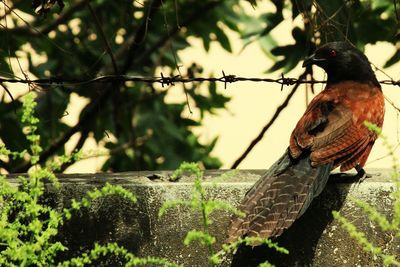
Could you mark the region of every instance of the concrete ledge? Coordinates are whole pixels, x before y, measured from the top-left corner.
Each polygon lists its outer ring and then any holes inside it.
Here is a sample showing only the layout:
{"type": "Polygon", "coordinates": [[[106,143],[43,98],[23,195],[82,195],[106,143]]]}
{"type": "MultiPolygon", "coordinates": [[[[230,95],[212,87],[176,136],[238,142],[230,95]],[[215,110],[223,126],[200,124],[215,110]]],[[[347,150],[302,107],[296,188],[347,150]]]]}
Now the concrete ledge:
{"type": "MultiPolygon", "coordinates": [[[[170,172],[131,172],[114,174],[91,174],[59,175],[62,186],[60,190],[48,187],[47,201],[60,209],[69,205],[71,198],[80,199],[86,191],[103,185],[107,182],[120,185],[133,192],[138,198],[138,203],[134,205],[116,197],[108,197],[95,202],[91,208],[73,216],[73,220],[64,226],[61,233],[60,240],[70,247],[69,256],[89,248],[94,243],[117,242],[139,256],[152,256],[163,257],[186,266],[208,266],[206,249],[196,244],[188,248],[182,243],[187,232],[193,229],[201,229],[198,214],[194,214],[184,207],[171,210],[162,218],[158,218],[158,210],[166,200],[189,199],[191,194],[193,177],[183,177],[177,182],[167,182],[170,172]]],[[[356,186],[348,182],[350,178],[341,174],[332,175],[328,186],[318,198],[314,200],[308,211],[282,236],[277,240],[279,244],[289,249],[291,255],[281,255],[262,247],[253,249],[245,248],[240,250],[234,260],[233,266],[254,266],[267,259],[278,266],[381,266],[381,262],[362,250],[332,218],[331,211],[338,210],[368,236],[375,244],[384,248],[386,254],[400,255],[400,242],[389,233],[384,233],[355,206],[345,198],[349,195],[367,201],[390,218],[393,214],[391,193],[395,187],[389,180],[390,175],[388,170],[368,170],[373,177],[356,186]]],[[[227,171],[206,171],[204,185],[210,198],[226,201],[237,206],[245,193],[264,171],[257,170],[243,170],[219,179],[215,185],[214,179],[227,171]]],[[[230,216],[224,212],[213,213],[214,223],[210,231],[218,238],[217,249],[224,239],[230,216]]],[[[119,266],[122,259],[113,259],[113,262],[104,262],[101,266],[119,266]]]]}

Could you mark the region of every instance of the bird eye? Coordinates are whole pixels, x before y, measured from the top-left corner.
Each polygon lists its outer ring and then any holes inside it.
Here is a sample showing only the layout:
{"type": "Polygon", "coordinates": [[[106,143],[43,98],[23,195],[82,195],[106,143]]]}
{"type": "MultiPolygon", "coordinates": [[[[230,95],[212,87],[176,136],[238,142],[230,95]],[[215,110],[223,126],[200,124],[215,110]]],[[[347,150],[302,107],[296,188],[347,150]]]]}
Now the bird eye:
{"type": "Polygon", "coordinates": [[[331,57],[335,57],[337,54],[335,50],[333,49],[331,49],[328,53],[329,56],[331,57]]]}

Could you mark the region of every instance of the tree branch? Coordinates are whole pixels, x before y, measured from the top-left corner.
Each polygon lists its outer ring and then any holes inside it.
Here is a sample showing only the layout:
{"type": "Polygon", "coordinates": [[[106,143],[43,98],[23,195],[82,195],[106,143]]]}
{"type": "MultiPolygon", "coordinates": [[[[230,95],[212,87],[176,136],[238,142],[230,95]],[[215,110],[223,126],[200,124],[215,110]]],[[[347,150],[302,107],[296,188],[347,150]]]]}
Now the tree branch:
{"type": "MultiPolygon", "coordinates": [[[[100,96],[88,105],[90,105],[82,115],[78,123],[67,131],[47,148],[42,153],[40,156],[39,163],[45,162],[48,158],[56,153],[70,138],[75,133],[86,129],[89,121],[98,113],[100,107],[104,105],[111,97],[113,90],[117,85],[111,81],[107,87],[100,91],[100,96]]],[[[165,44],[174,35],[179,32],[179,27],[175,27],[169,33],[162,36],[156,44],[148,50],[141,54],[140,60],[137,60],[128,58],[125,53],[129,51],[135,55],[132,50],[137,50],[139,44],[144,40],[147,30],[147,21],[152,17],[145,17],[141,25],[133,36],[114,54],[117,61],[123,58],[127,57],[123,68],[120,69],[120,74],[124,73],[131,67],[133,63],[136,65],[142,64],[145,59],[152,53],[165,44]]],[[[195,10],[181,25],[186,26],[203,17],[205,11],[216,6],[222,2],[220,1],[210,1],[203,6],[203,8],[195,10]]],[[[162,0],[153,0],[149,9],[150,15],[153,16],[162,2],[162,0]]],[[[12,172],[25,172],[31,167],[30,162],[25,162],[24,164],[10,171],[12,172]]],[[[112,63],[107,65],[100,70],[100,73],[111,73],[113,69],[112,63]]]]}
{"type": "Polygon", "coordinates": [[[93,18],[96,26],[97,31],[103,41],[105,48],[111,60],[112,66],[114,70],[114,74],[118,75],[118,70],[115,58],[112,51],[111,47],[108,41],[102,28],[102,26],[95,12],[91,6],[89,2],[88,1],[87,6],[93,18]]]}
{"type": "Polygon", "coordinates": [[[133,38],[128,41],[129,45],[125,55],[125,60],[122,66],[122,73],[126,73],[129,68],[131,67],[133,59],[134,59],[138,49],[138,47],[144,40],[147,33],[148,27],[148,21],[149,23],[151,17],[158,11],[162,3],[162,0],[153,0],[147,10],[147,14],[146,16],[143,20],[140,26],[137,30],[133,38]]]}
{"type": "MultiPolygon", "coordinates": [[[[25,35],[33,37],[40,37],[44,35],[47,35],[50,31],[54,30],[57,26],[65,22],[76,12],[83,8],[88,1],[89,3],[89,0],[80,0],[63,13],[56,19],[47,25],[42,27],[38,29],[28,23],[26,26],[21,27],[17,27],[5,29],[3,27],[0,31],[0,32],[5,31],[6,31],[10,34],[23,35],[25,35]]],[[[10,12],[14,12],[12,9],[10,12]]]]}
{"type": "MultiPolygon", "coordinates": [[[[197,20],[203,18],[205,12],[216,7],[217,5],[222,4],[222,1],[209,1],[200,8],[197,9],[183,21],[180,25],[176,25],[171,29],[169,33],[165,34],[150,48],[145,51],[141,51],[141,54],[128,54],[138,50],[138,47],[143,41],[147,32],[149,17],[145,17],[136,32],[128,37],[126,41],[114,54],[117,62],[125,58],[125,61],[119,68],[121,74],[126,73],[133,65],[140,66],[144,64],[144,60],[148,58],[153,53],[168,42],[172,37],[178,33],[181,27],[186,27],[197,20]]],[[[149,15],[153,16],[155,11],[161,6],[163,0],[156,0],[152,2],[152,7],[148,9],[148,15],[151,10],[154,11],[149,15]]],[[[105,74],[112,72],[112,64],[107,64],[98,72],[105,74]]]]}
{"type": "MultiPolygon", "coordinates": [[[[38,163],[40,164],[46,161],[50,156],[54,154],[77,132],[81,131],[86,128],[87,122],[91,119],[96,115],[98,111],[98,107],[102,106],[109,99],[111,95],[112,89],[115,88],[115,84],[108,85],[108,87],[101,91],[100,97],[95,101],[90,103],[89,106],[76,125],[69,129],[59,138],[41,153],[38,163]]],[[[151,17],[146,17],[137,31],[133,39],[134,43],[131,45],[140,43],[144,39],[145,33],[145,27],[147,27],[147,20],[151,17]]],[[[31,166],[31,162],[25,162],[25,163],[11,170],[11,172],[26,172],[31,166]]],[[[151,15],[155,15],[155,6],[152,5],[156,2],[160,2],[161,5],[162,0],[156,0],[158,1],[153,1],[150,10],[152,10],[151,15]]],[[[101,70],[105,70],[110,69],[110,66],[107,66],[101,70]]],[[[87,0],[81,1],[84,6],[87,0]]]]}
{"type": "Polygon", "coordinates": [[[8,15],[14,10],[15,6],[22,2],[22,0],[17,0],[13,2],[13,5],[6,10],[5,10],[3,15],[0,16],[0,20],[2,20],[6,18],[7,16],[8,15]]]}
{"type": "MultiPolygon", "coordinates": [[[[258,135],[250,144],[241,156],[232,164],[231,169],[236,169],[240,163],[244,160],[256,145],[262,140],[264,135],[266,132],[273,124],[279,116],[282,111],[288,106],[289,102],[300,84],[299,83],[295,85],[294,85],[292,89],[285,100],[284,101],[276,110],[274,114],[258,135]]],[[[299,79],[303,79],[307,76],[308,72],[307,68],[303,74],[299,76],[299,79]]]]}
{"type": "Polygon", "coordinates": [[[200,8],[199,8],[184,20],[181,24],[177,25],[176,25],[170,30],[169,34],[166,34],[161,38],[149,49],[143,53],[141,53],[134,63],[137,65],[141,65],[144,64],[144,60],[148,59],[150,55],[156,51],[171,39],[171,37],[178,33],[181,27],[186,27],[188,26],[195,21],[204,17],[205,12],[210,10],[216,7],[217,5],[222,4],[222,1],[210,1],[205,4],[205,5],[200,8]]]}

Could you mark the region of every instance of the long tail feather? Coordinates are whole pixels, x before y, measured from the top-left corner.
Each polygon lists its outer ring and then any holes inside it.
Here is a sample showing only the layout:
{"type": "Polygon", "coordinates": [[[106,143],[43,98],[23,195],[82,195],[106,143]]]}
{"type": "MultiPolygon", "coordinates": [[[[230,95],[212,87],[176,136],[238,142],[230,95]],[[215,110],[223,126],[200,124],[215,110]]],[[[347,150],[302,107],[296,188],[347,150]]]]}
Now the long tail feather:
{"type": "Polygon", "coordinates": [[[258,236],[266,238],[271,238],[279,236],[284,230],[291,226],[293,222],[303,214],[309,206],[312,200],[321,193],[327,182],[332,164],[327,164],[316,167],[312,167],[310,162],[309,155],[305,155],[299,159],[293,160],[287,150],[282,157],[264,174],[246,194],[240,208],[246,213],[246,218],[234,218],[229,229],[227,242],[231,243],[235,241],[240,237],[249,236],[258,236]]]}

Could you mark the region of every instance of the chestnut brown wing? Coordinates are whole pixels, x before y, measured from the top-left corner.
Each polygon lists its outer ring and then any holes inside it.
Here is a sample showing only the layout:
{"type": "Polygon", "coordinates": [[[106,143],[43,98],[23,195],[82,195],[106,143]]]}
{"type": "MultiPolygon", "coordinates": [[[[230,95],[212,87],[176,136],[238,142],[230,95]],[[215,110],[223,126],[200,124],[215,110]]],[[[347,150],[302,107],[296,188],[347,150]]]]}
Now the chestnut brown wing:
{"type": "Polygon", "coordinates": [[[305,150],[311,151],[311,160],[312,166],[316,166],[332,162],[334,167],[338,166],[352,158],[352,164],[346,164],[346,170],[352,168],[358,163],[356,158],[351,156],[359,154],[370,146],[373,141],[369,132],[363,125],[356,125],[353,120],[353,115],[352,110],[344,105],[339,101],[335,101],[323,94],[322,97],[316,97],[315,102],[310,105],[303,116],[299,121],[291,136],[290,148],[292,156],[297,157],[305,150]]]}

